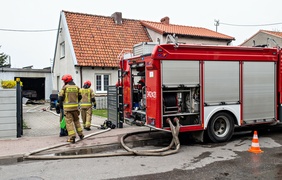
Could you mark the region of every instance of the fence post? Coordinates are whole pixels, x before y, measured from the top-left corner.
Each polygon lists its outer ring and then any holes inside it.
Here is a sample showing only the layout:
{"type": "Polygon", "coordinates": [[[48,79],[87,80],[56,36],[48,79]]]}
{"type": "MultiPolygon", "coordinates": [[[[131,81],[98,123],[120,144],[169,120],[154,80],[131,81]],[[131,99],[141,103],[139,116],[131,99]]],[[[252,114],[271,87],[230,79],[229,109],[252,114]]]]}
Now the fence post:
{"type": "Polygon", "coordinates": [[[17,137],[21,137],[23,134],[23,126],[22,109],[22,98],[21,93],[20,78],[16,78],[16,95],[17,109],[16,107],[17,113],[17,137]]]}

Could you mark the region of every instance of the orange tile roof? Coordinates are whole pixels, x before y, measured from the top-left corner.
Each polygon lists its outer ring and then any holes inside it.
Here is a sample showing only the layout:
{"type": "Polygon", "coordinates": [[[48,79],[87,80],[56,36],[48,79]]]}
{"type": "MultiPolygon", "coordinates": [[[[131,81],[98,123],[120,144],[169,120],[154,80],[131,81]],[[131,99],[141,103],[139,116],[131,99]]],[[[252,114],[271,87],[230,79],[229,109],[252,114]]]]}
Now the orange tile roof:
{"type": "Polygon", "coordinates": [[[273,31],[263,30],[258,31],[260,32],[264,32],[268,34],[270,34],[276,36],[280,38],[282,38],[282,32],[273,31]]]}
{"type": "Polygon", "coordinates": [[[70,34],[78,65],[78,66],[101,67],[118,67],[119,63],[117,57],[124,49],[132,49],[133,45],[143,42],[152,42],[152,41],[144,26],[152,29],[162,34],[168,33],[171,34],[179,34],[203,37],[207,37],[221,39],[234,40],[234,38],[226,35],[203,28],[186,26],[175,25],[171,24],[167,25],[161,23],[128,19],[122,18],[122,24],[119,25],[115,23],[113,17],[107,16],[92,15],[88,14],[63,11],[65,15],[70,34]]]}
{"type": "Polygon", "coordinates": [[[123,49],[128,48],[132,49],[133,45],[142,42],[152,42],[148,35],[145,29],[141,24],[139,20],[122,19],[122,25],[115,24],[115,23],[112,17],[101,16],[78,13],[63,11],[65,15],[71,38],[73,46],[77,60],[79,66],[102,67],[118,67],[118,61],[117,56],[121,53],[123,49]]]}
{"type": "Polygon", "coordinates": [[[211,30],[205,28],[188,26],[178,25],[170,24],[166,24],[159,22],[141,21],[142,25],[143,25],[148,28],[156,31],[160,33],[161,34],[178,34],[194,36],[203,37],[214,38],[218,39],[235,40],[235,38],[230,36],[225,35],[211,30]]]}

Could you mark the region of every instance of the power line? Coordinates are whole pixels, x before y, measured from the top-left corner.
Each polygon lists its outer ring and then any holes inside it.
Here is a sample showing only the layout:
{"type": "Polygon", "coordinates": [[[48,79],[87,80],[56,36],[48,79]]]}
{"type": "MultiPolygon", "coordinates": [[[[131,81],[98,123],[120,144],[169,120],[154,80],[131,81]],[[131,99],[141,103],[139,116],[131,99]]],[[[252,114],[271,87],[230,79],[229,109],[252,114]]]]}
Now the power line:
{"type": "Polygon", "coordinates": [[[282,24],[282,22],[276,23],[262,24],[258,24],[254,25],[253,23],[253,25],[249,24],[235,24],[220,22],[218,21],[219,24],[233,26],[269,26],[282,24]]]}
{"type": "Polygon", "coordinates": [[[41,30],[23,30],[17,29],[19,30],[15,29],[1,29],[0,27],[0,31],[4,31],[15,32],[45,32],[52,31],[56,31],[59,29],[47,29],[43,30],[45,29],[41,30]]]}

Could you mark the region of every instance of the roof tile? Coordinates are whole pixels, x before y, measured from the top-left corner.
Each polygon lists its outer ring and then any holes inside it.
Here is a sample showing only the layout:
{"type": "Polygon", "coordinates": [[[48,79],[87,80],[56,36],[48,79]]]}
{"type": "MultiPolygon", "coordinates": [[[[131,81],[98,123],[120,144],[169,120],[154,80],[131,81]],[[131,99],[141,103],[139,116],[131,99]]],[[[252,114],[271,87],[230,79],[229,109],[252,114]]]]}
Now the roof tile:
{"type": "Polygon", "coordinates": [[[150,42],[152,41],[144,27],[151,28],[162,34],[179,34],[203,37],[206,37],[222,39],[228,39],[232,40],[235,38],[203,28],[175,25],[170,24],[166,25],[161,23],[128,19],[122,19],[122,24],[116,24],[112,17],[94,15],[64,11],[71,38],[77,61],[79,66],[102,67],[118,67],[119,63],[118,56],[124,49],[132,49],[133,45],[143,42],[150,42]]]}
{"type": "Polygon", "coordinates": [[[123,23],[119,25],[115,23],[112,17],[108,17],[93,15],[83,14],[79,13],[75,13],[64,11],[73,45],[77,60],[79,66],[118,67],[118,63],[117,55],[121,53],[124,48],[132,48],[133,45],[142,42],[150,42],[151,40],[148,36],[146,31],[138,20],[133,20],[123,19],[123,23]]]}
{"type": "Polygon", "coordinates": [[[259,31],[264,32],[272,35],[277,36],[281,38],[282,38],[282,32],[274,31],[265,30],[261,30],[259,31]]]}
{"type": "Polygon", "coordinates": [[[148,28],[150,28],[162,34],[177,34],[188,35],[192,36],[205,37],[221,39],[225,39],[234,40],[234,37],[228,36],[221,33],[216,32],[205,28],[200,27],[196,27],[179,25],[170,24],[166,24],[159,22],[141,21],[142,25],[143,25],[148,28]]]}

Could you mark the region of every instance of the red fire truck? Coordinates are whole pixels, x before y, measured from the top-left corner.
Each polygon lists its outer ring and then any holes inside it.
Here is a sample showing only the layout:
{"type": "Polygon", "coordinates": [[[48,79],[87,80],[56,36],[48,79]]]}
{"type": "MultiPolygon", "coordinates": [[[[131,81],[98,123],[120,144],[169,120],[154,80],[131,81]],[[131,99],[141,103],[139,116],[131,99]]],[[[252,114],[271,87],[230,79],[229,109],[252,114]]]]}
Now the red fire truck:
{"type": "Polygon", "coordinates": [[[119,84],[122,90],[122,117],[125,122],[141,122],[153,128],[169,129],[168,119],[172,120],[177,118],[181,125],[180,132],[192,132],[202,140],[204,131],[213,142],[222,142],[227,141],[232,137],[235,127],[247,126],[260,124],[265,126],[278,124],[282,122],[282,113],[281,80],[282,76],[281,53],[280,48],[256,47],[217,46],[174,44],[154,45],[149,53],[144,52],[145,46],[150,44],[142,43],[142,47],[141,54],[136,53],[133,57],[122,59],[120,65],[121,70],[119,84]]]}

